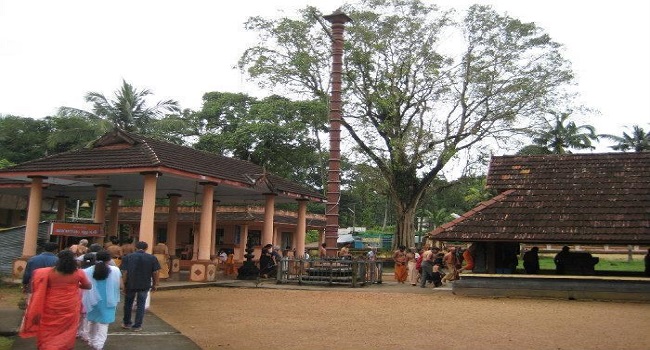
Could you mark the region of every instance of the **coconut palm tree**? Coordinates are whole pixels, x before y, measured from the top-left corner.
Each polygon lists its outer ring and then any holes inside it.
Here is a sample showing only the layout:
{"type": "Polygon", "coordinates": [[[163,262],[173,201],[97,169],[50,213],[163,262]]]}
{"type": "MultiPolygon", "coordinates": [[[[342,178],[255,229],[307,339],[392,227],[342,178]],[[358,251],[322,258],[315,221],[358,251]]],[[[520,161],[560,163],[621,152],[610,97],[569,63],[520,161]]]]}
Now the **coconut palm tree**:
{"type": "Polygon", "coordinates": [[[153,122],[163,117],[168,113],[179,113],[180,109],[177,102],[173,100],[160,101],[155,105],[151,107],[146,105],[146,97],[152,94],[149,89],[139,90],[135,88],[124,80],[122,86],[119,90],[115,92],[115,99],[109,99],[102,94],[97,92],[90,92],[86,94],[85,100],[93,104],[92,112],[69,107],[62,107],[58,110],[60,115],[80,115],[92,119],[100,119],[108,121],[115,126],[128,131],[132,131],[144,134],[150,134],[153,122]]]}
{"type": "Polygon", "coordinates": [[[637,125],[633,125],[631,135],[623,131],[623,137],[619,136],[604,134],[600,136],[610,139],[618,143],[609,147],[614,150],[619,150],[624,151],[633,150],[636,152],[645,152],[650,151],[650,131],[646,132],[645,133],[644,129],[637,125]]]}
{"type": "Polygon", "coordinates": [[[564,154],[571,153],[570,149],[574,149],[578,150],[585,149],[595,149],[591,142],[598,139],[598,135],[596,135],[594,126],[588,125],[577,125],[572,121],[567,122],[570,116],[570,112],[559,113],[551,112],[554,118],[551,122],[547,121],[547,129],[535,133],[533,140],[533,144],[526,146],[517,153],[523,155],[548,154],[564,154]]]}

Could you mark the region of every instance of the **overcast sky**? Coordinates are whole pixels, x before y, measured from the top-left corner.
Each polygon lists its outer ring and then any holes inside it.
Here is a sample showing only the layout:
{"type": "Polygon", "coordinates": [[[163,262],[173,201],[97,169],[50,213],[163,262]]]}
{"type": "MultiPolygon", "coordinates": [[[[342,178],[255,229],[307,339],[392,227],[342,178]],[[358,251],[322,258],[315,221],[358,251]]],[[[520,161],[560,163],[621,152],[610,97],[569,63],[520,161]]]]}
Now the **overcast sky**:
{"type": "MultiPolygon", "coordinates": [[[[39,118],[54,114],[59,106],[91,109],[82,99],[86,92],[95,91],[110,96],[119,88],[123,79],[140,89],[147,88],[152,91],[156,100],[175,99],[185,108],[200,109],[202,95],[207,91],[244,92],[259,96],[259,92],[233,67],[244,50],[254,42],[254,35],[243,30],[243,24],[249,16],[293,15],[296,9],[311,4],[328,15],[343,3],[330,0],[272,0],[248,1],[186,0],[182,1],[150,0],[0,0],[0,113],[39,118]]],[[[567,58],[572,62],[584,104],[602,112],[580,121],[596,126],[598,133],[622,134],[626,125],[638,124],[648,130],[650,126],[650,0],[593,1],[529,0],[445,0],[434,2],[445,8],[452,6],[460,10],[472,3],[492,4],[495,9],[527,22],[534,22],[546,30],[554,40],[565,45],[567,58]]]]}

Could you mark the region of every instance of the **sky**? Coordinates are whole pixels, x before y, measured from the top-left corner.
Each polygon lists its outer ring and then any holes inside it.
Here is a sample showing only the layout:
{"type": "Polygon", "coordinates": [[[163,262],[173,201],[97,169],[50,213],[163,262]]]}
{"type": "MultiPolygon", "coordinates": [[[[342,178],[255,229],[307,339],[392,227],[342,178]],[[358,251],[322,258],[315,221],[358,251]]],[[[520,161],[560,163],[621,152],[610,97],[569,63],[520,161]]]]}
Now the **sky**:
{"type": "MultiPolygon", "coordinates": [[[[264,95],[234,67],[244,50],[255,42],[255,34],[244,29],[244,22],[251,16],[295,15],[295,10],[311,4],[327,15],[344,3],[330,0],[245,0],[226,2],[211,0],[110,0],[0,0],[0,114],[37,118],[53,115],[60,106],[91,109],[82,99],[88,91],[100,92],[109,97],[120,87],[123,79],[137,88],[151,90],[156,101],[167,99],[178,100],[182,108],[200,109],[202,95],[208,91],[241,92],[260,97],[264,95]]],[[[566,58],[571,61],[578,82],[579,102],[597,111],[583,116],[578,124],[589,124],[596,127],[597,132],[619,135],[634,123],[650,130],[650,0],[591,1],[543,0],[441,0],[433,2],[444,8],[452,7],[461,10],[473,3],[492,5],[496,10],[527,22],[534,22],[548,32],[552,39],[564,45],[566,58]]],[[[597,149],[605,152],[607,143],[597,149]]]]}

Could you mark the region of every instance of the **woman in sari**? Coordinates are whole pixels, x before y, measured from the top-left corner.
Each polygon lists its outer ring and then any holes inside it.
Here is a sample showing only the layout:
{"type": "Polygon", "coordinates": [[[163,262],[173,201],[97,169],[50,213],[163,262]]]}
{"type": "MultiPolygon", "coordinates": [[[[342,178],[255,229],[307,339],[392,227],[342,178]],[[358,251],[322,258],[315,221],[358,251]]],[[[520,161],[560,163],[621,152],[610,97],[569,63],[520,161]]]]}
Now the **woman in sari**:
{"type": "Polygon", "coordinates": [[[83,271],[78,269],[74,254],[69,250],[63,250],[58,255],[58,261],[54,268],[42,268],[35,270],[32,280],[32,288],[33,294],[25,314],[22,326],[19,335],[24,338],[37,336],[37,348],[41,350],[58,349],[73,349],[81,312],[81,298],[80,289],[90,289],[92,285],[83,271]]]}
{"type": "Polygon", "coordinates": [[[120,290],[122,286],[121,272],[119,268],[110,265],[111,257],[108,251],[99,251],[96,256],[96,261],[95,265],[83,270],[92,283],[92,289],[84,291],[82,299],[84,308],[87,313],[82,338],[84,338],[93,349],[103,349],[107,336],[108,328],[109,324],[115,321],[116,307],[120,300],[120,290]]]}

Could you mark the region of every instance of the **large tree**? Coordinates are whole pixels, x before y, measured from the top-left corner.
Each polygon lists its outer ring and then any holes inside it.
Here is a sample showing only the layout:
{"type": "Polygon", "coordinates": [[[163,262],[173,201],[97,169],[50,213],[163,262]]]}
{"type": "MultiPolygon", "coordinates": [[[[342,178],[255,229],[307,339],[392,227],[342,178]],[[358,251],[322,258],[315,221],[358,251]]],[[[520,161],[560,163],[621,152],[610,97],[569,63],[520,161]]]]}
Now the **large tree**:
{"type": "Polygon", "coordinates": [[[153,94],[149,89],[138,90],[124,80],[123,80],[122,85],[115,93],[115,98],[111,99],[98,92],[88,92],[85,97],[86,102],[92,103],[92,112],[70,107],[59,107],[59,116],[82,116],[94,120],[99,119],[107,121],[113,125],[122,129],[148,135],[155,134],[155,122],[170,114],[179,114],[180,110],[177,102],[173,100],[165,100],[157,102],[154,106],[148,106],[146,98],[153,94]]]}
{"type": "Polygon", "coordinates": [[[519,151],[518,154],[527,155],[552,154],[562,154],[571,153],[571,149],[578,150],[591,149],[595,149],[591,142],[598,139],[594,127],[590,125],[578,125],[573,121],[569,120],[571,113],[566,112],[564,113],[550,112],[553,117],[553,121],[547,121],[545,127],[540,130],[533,132],[533,144],[526,146],[519,151]]]}
{"type": "MultiPolygon", "coordinates": [[[[417,0],[366,0],[354,5],[347,5],[342,9],[352,20],[346,30],[344,85],[344,127],[359,152],[358,160],[371,162],[386,181],[397,220],[395,245],[413,246],[414,219],[418,203],[453,157],[469,150],[480,151],[488,141],[504,140],[536,123],[559,99],[565,85],[573,78],[568,62],[561,55],[561,46],[551,40],[547,34],[533,23],[525,23],[506,15],[499,14],[487,6],[471,6],[460,21],[454,21],[450,13],[442,12],[417,0]]],[[[320,15],[312,6],[301,11],[302,19],[279,18],[275,19],[252,18],[247,23],[247,28],[261,33],[258,45],[246,50],[238,62],[241,68],[263,85],[325,99],[328,95],[331,43],[320,15]]]]}
{"type": "Polygon", "coordinates": [[[22,117],[10,115],[0,115],[0,160],[6,160],[2,163],[6,165],[16,164],[35,159],[47,156],[48,152],[46,141],[49,131],[47,122],[43,120],[22,117]]]}

